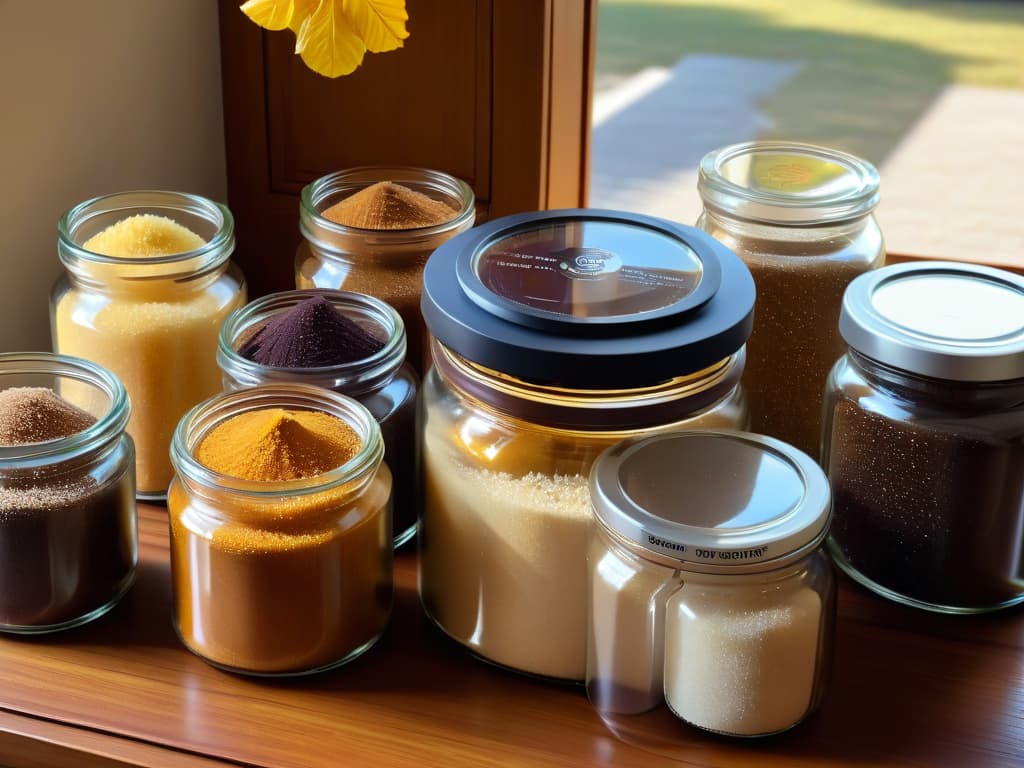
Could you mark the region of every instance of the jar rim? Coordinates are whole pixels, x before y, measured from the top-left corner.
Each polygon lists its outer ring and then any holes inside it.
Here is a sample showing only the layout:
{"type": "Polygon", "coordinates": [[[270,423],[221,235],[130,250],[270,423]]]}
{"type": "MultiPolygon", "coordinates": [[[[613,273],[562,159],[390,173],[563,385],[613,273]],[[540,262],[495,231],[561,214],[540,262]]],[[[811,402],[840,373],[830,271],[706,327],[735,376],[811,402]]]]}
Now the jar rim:
{"type": "Polygon", "coordinates": [[[85,383],[103,392],[111,402],[107,411],[90,426],[78,433],[53,440],[9,446],[0,446],[0,469],[27,468],[44,464],[56,459],[70,459],[89,452],[124,433],[130,416],[131,404],[125,387],[118,377],[105,367],[80,357],[48,352],[0,352],[0,390],[4,378],[10,375],[24,375],[48,374],[85,383]]]}
{"type": "Polygon", "coordinates": [[[840,222],[863,217],[871,213],[879,202],[880,177],[875,166],[866,160],[842,151],[807,143],[784,141],[749,141],[720,148],[706,154],[699,163],[698,192],[705,206],[713,211],[761,223],[788,226],[806,226],[840,222]]]}
{"type": "Polygon", "coordinates": [[[364,165],[336,171],[322,176],[305,186],[300,193],[300,230],[303,236],[322,250],[329,251],[336,250],[316,237],[311,225],[331,235],[341,236],[372,237],[382,244],[415,242],[430,239],[438,235],[462,228],[475,218],[475,195],[471,187],[462,179],[440,171],[412,166],[392,165],[364,165]],[[354,227],[335,222],[321,215],[321,206],[327,198],[346,190],[356,191],[382,181],[392,181],[396,183],[430,188],[460,202],[460,208],[451,220],[435,225],[402,229],[378,229],[354,227]]]}
{"type": "Polygon", "coordinates": [[[361,394],[378,389],[391,380],[404,363],[407,346],[405,325],[397,311],[388,303],[370,295],[337,289],[312,288],[277,292],[261,297],[231,312],[221,326],[218,337],[217,361],[222,371],[243,384],[295,381],[317,382],[331,380],[329,389],[342,390],[348,394],[361,394]],[[237,344],[242,334],[304,301],[316,297],[327,299],[337,310],[344,310],[371,321],[385,332],[387,337],[383,347],[375,353],[362,359],[332,365],[295,368],[263,365],[239,355],[237,344]]]}
{"type": "MultiPolygon", "coordinates": [[[[91,198],[79,203],[64,213],[58,221],[58,255],[64,265],[72,270],[75,260],[114,266],[134,266],[175,265],[193,261],[197,264],[186,271],[190,273],[219,266],[229,258],[234,248],[234,221],[232,213],[225,205],[196,194],[164,190],[140,189],[112,193],[91,198]],[[127,217],[133,209],[156,209],[161,208],[183,210],[206,219],[217,226],[214,236],[201,246],[192,250],[157,256],[134,257],[130,256],[111,256],[90,251],[78,243],[74,235],[78,227],[96,216],[114,211],[123,211],[127,217]]],[[[159,274],[160,278],[173,277],[173,272],[159,274]]]]}
{"type": "Polygon", "coordinates": [[[193,407],[178,423],[171,441],[171,459],[176,471],[185,478],[206,487],[226,491],[256,501],[274,501],[286,496],[317,494],[349,484],[377,468],[384,459],[384,447],[379,425],[367,409],[355,399],[323,388],[306,384],[291,383],[287,384],[267,384],[215,395],[193,407]],[[242,479],[210,469],[198,461],[193,454],[200,441],[218,424],[241,413],[276,407],[320,411],[337,417],[356,431],[362,443],[359,451],[342,465],[312,477],[283,481],[263,481],[242,479]]]}

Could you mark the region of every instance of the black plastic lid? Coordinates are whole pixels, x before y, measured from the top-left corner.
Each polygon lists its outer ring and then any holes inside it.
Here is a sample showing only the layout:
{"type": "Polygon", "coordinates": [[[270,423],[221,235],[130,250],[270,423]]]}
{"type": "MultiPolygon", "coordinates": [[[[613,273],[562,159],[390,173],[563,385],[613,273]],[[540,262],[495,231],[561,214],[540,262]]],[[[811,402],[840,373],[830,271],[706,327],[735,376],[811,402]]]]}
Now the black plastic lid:
{"type": "Polygon", "coordinates": [[[755,293],[753,278],[741,260],[712,237],[694,228],[653,217],[615,211],[572,209],[522,214],[501,218],[460,234],[437,249],[426,263],[421,307],[429,331],[445,346],[474,363],[527,380],[584,388],[632,387],[693,373],[737,352],[750,334],[755,293]]]}

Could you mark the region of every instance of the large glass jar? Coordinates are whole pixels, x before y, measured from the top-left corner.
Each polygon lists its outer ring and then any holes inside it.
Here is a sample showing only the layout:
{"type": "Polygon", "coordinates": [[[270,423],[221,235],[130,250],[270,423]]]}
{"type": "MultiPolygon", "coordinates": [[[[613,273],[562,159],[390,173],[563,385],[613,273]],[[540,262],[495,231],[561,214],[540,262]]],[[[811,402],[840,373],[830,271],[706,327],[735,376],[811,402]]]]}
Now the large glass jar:
{"type": "Polygon", "coordinates": [[[850,348],[833,369],[826,387],[822,461],[834,488],[835,516],[829,546],[837,564],[857,581],[887,598],[922,608],[948,613],[977,613],[1024,602],[1024,278],[1001,270],[950,262],[921,262],[889,266],[853,281],[844,298],[840,329],[850,348]]]}
{"type": "Polygon", "coordinates": [[[736,252],[751,270],[757,287],[757,304],[743,381],[750,400],[753,431],[776,436],[816,458],[819,454],[822,389],[829,370],[846,348],[838,333],[838,318],[844,289],[858,275],[885,262],[882,235],[872,213],[878,201],[879,181],[876,169],[864,160],[831,149],[786,142],[753,142],[729,146],[710,153],[701,162],[698,187],[705,207],[697,225],[736,252]]]}
{"type": "Polygon", "coordinates": [[[45,633],[80,625],[104,615],[126,594],[134,581],[137,558],[137,527],[135,501],[133,445],[125,430],[131,407],[124,387],[111,372],[80,358],[44,353],[9,353],[0,355],[0,390],[19,387],[48,388],[95,418],[95,422],[80,432],[51,440],[0,447],[0,632],[45,633]]]}
{"type": "Polygon", "coordinates": [[[424,316],[434,338],[434,365],[423,385],[424,499],[420,537],[420,589],[425,610],[443,631],[484,658],[527,673],[569,680],[583,680],[586,656],[586,550],[591,524],[587,478],[592,462],[603,449],[627,436],[691,427],[745,427],[748,414],[739,382],[754,299],[753,281],[740,260],[699,230],[648,217],[600,211],[553,211],[498,219],[450,241],[433,254],[425,271],[424,316]]]}
{"type": "Polygon", "coordinates": [[[404,324],[395,310],[383,301],[363,294],[325,289],[308,289],[271,294],[254,301],[229,316],[221,328],[217,359],[223,373],[224,388],[228,390],[268,383],[298,382],[326,388],[358,399],[379,423],[385,448],[385,457],[394,478],[394,539],[396,548],[411,539],[418,528],[419,464],[419,443],[416,432],[419,379],[410,365],[405,363],[406,341],[404,324]],[[239,355],[239,348],[270,319],[316,296],[330,302],[338,312],[384,343],[384,347],[371,356],[336,365],[308,368],[284,368],[262,365],[239,355]]]}
{"type": "Polygon", "coordinates": [[[420,306],[424,264],[433,250],[452,237],[472,227],[475,220],[475,198],[472,190],[464,181],[438,171],[408,167],[373,166],[348,169],[321,177],[303,188],[300,200],[300,228],[303,238],[296,255],[296,288],[341,288],[375,296],[395,307],[405,323],[408,346],[407,359],[422,376],[429,366],[429,351],[420,306]],[[447,204],[452,210],[452,219],[439,225],[406,229],[368,229],[341,225],[321,214],[341,201],[378,182],[393,182],[447,204]]]}
{"type": "Polygon", "coordinates": [[[383,462],[384,449],[378,425],[368,411],[354,399],[317,387],[295,383],[263,385],[217,396],[197,406],[183,418],[175,433],[171,454],[177,474],[169,490],[170,552],[175,627],[186,648],[219,667],[255,675],[295,675],[322,671],[347,662],[370,648],[384,631],[390,613],[392,597],[391,473],[383,462]],[[342,466],[311,478],[281,482],[241,480],[211,470],[195,459],[196,448],[213,427],[234,416],[266,407],[313,411],[334,415],[354,430],[361,442],[360,451],[342,466]]]}
{"type": "Polygon", "coordinates": [[[196,195],[159,191],[134,191],[103,196],[79,204],[64,215],[58,225],[58,254],[66,270],[51,293],[51,319],[54,350],[87,358],[113,371],[125,385],[133,406],[128,428],[136,447],[137,492],[140,499],[163,500],[173,473],[168,452],[175,425],[190,407],[220,390],[220,374],[215,358],[221,321],[233,310],[245,303],[244,279],[229,259],[235,244],[232,214],[223,206],[196,195]],[[207,242],[194,250],[162,256],[107,256],[87,250],[83,245],[94,236],[132,215],[158,215],[185,227],[207,242]]]}
{"type": "Polygon", "coordinates": [[[642,744],[672,751],[674,729],[658,713],[666,707],[679,719],[703,729],[733,736],[765,736],[789,729],[813,711],[823,698],[830,666],[836,590],[831,564],[821,547],[828,528],[831,504],[828,483],[820,467],[808,456],[775,439],[738,432],[690,431],[624,441],[602,454],[593,465],[590,483],[596,521],[588,558],[589,616],[587,690],[592,703],[613,731],[628,733],[642,744]]]}

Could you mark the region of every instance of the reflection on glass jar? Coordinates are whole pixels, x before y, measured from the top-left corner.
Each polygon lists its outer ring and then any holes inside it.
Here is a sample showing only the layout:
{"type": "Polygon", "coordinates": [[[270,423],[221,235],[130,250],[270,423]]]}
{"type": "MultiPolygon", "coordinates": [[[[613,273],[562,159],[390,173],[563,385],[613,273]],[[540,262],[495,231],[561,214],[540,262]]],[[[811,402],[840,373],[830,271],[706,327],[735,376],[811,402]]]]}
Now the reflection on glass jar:
{"type": "Polygon", "coordinates": [[[187,648],[217,666],[256,675],[295,675],[321,671],[345,663],[367,650],[382,635],[390,613],[392,590],[392,539],[390,523],[391,474],[382,460],[384,451],[378,426],[367,410],[353,399],[305,384],[272,385],[249,388],[216,396],[189,411],[177,428],[171,452],[177,475],[169,490],[168,509],[171,526],[171,563],[175,628],[187,648]],[[213,430],[233,418],[269,408],[335,416],[359,437],[358,451],[341,466],[311,477],[279,481],[243,480],[211,470],[195,459],[196,450],[213,430]]]}
{"type": "Polygon", "coordinates": [[[627,436],[694,427],[745,427],[748,413],[739,383],[753,302],[753,283],[739,259],[695,229],[650,218],[609,212],[558,211],[498,219],[453,240],[432,255],[425,273],[424,314],[433,337],[434,365],[424,383],[424,502],[420,539],[420,589],[426,612],[448,634],[487,660],[527,673],[569,680],[583,680],[586,654],[586,584],[584,563],[592,523],[587,478],[592,462],[603,449],[627,436]]]}
{"type": "MultiPolygon", "coordinates": [[[[59,222],[58,252],[66,271],[51,293],[51,315],[54,349],[97,362],[115,373],[123,381],[133,404],[128,429],[135,443],[138,495],[146,499],[164,499],[173,472],[167,455],[176,422],[193,405],[220,390],[220,375],[215,361],[220,322],[246,299],[242,274],[228,260],[234,248],[233,218],[227,208],[199,196],[173,192],[140,191],[115,194],[88,200],[68,211],[59,222]]],[[[78,396],[71,388],[66,394],[73,402],[78,396]]]]}
{"type": "Polygon", "coordinates": [[[786,142],[751,142],[718,149],[702,159],[698,186],[705,208],[697,225],[735,251],[750,268],[757,286],[757,304],[743,383],[750,399],[753,431],[778,437],[817,458],[819,453],[822,387],[832,364],[846,351],[837,326],[843,291],[855,277],[884,263],[883,238],[872,213],[878,201],[879,174],[867,161],[830,149],[786,142]]]}
{"type": "MultiPolygon", "coordinates": [[[[420,306],[424,265],[431,252],[447,240],[471,227],[475,220],[475,198],[472,190],[465,182],[439,171],[407,167],[374,166],[349,169],[323,176],[302,189],[300,204],[300,230],[304,239],[296,253],[296,287],[342,289],[376,296],[396,308],[405,323],[408,345],[407,359],[422,375],[429,366],[429,354],[420,306]],[[383,219],[379,222],[381,229],[347,225],[327,218],[324,213],[380,182],[390,182],[444,204],[453,211],[451,219],[431,226],[401,226],[400,218],[385,228],[383,219]]],[[[396,204],[394,215],[400,217],[404,208],[396,204]]],[[[361,223],[372,223],[378,219],[371,217],[361,223]]]]}
{"type": "Polygon", "coordinates": [[[226,390],[269,383],[297,382],[323,387],[358,399],[379,423],[385,448],[385,459],[394,476],[394,515],[393,528],[396,548],[411,539],[418,528],[417,511],[419,488],[419,445],[416,432],[419,380],[411,366],[405,362],[406,342],[404,324],[394,309],[374,297],[345,291],[311,289],[276,293],[261,298],[232,313],[221,328],[217,359],[223,373],[223,383],[226,390]],[[368,357],[334,365],[305,368],[287,368],[262,365],[239,354],[239,349],[272,318],[277,317],[311,298],[322,298],[330,302],[334,309],[382,343],[381,349],[368,357]]]}
{"type": "Polygon", "coordinates": [[[971,613],[991,610],[1024,602],[1024,279],[1008,272],[952,262],[923,262],[890,266],[855,281],[845,293],[840,328],[850,350],[833,368],[826,387],[822,458],[835,492],[835,517],[829,548],[839,565],[856,580],[887,598],[940,612],[971,613]]]}
{"type": "MultiPolygon", "coordinates": [[[[134,580],[137,557],[137,532],[134,477],[134,450],[125,430],[131,408],[124,387],[111,372],[80,358],[44,353],[11,353],[0,355],[0,389],[7,407],[9,398],[30,398],[45,392],[54,404],[82,417],[81,430],[59,432],[60,437],[8,442],[0,447],[0,632],[43,633],[78,626],[105,614],[126,594],[134,580]],[[61,400],[69,388],[74,391],[77,407],[61,400]]],[[[37,429],[48,422],[61,427],[54,414],[17,412],[0,413],[6,428],[13,417],[21,423],[9,425],[21,429],[37,429]]]]}
{"type": "Polygon", "coordinates": [[[700,430],[624,441],[597,458],[590,479],[597,523],[589,551],[587,691],[592,703],[613,731],[654,751],[673,752],[673,726],[661,716],[665,708],[690,725],[727,735],[764,736],[792,728],[816,708],[823,697],[829,667],[836,587],[830,564],[821,548],[830,515],[829,487],[821,470],[809,457],[772,438],[741,433],[700,430]]]}

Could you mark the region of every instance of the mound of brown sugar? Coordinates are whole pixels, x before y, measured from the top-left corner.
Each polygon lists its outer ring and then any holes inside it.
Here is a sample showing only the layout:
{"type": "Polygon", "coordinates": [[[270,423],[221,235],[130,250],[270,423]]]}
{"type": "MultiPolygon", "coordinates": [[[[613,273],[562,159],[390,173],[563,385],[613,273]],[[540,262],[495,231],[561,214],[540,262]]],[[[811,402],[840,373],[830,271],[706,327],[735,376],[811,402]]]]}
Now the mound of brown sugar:
{"type": "Polygon", "coordinates": [[[367,187],[324,210],[321,215],[332,222],[346,226],[375,230],[408,229],[437,226],[452,220],[458,212],[447,204],[397,183],[384,180],[367,187]]]}
{"type": "Polygon", "coordinates": [[[43,387],[12,387],[0,391],[0,446],[11,446],[43,442],[67,437],[83,431],[97,421],[92,415],[66,401],[50,389],[43,387]]]}

